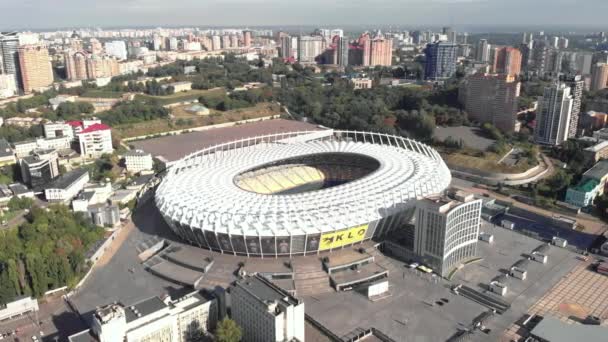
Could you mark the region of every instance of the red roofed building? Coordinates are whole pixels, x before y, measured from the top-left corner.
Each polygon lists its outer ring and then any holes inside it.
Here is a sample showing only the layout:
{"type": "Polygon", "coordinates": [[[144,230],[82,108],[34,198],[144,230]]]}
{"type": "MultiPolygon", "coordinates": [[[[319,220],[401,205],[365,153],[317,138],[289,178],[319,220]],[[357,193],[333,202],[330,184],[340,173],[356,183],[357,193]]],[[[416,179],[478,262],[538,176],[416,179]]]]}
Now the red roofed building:
{"type": "Polygon", "coordinates": [[[113,151],[112,143],[111,128],[108,126],[99,122],[99,120],[84,120],[80,129],[80,130],[77,134],[79,141],[81,155],[85,157],[96,158],[106,153],[112,153],[113,151]]]}

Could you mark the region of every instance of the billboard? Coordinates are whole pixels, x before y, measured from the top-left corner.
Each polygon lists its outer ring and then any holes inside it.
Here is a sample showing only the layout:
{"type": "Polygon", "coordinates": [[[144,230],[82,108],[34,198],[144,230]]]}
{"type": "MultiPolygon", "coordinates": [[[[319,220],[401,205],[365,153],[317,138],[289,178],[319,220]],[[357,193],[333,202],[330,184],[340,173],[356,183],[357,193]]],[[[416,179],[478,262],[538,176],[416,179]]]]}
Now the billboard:
{"type": "Polygon", "coordinates": [[[321,235],[320,248],[318,249],[323,250],[336,248],[362,241],[365,237],[365,234],[368,228],[368,224],[362,225],[335,232],[325,233],[321,235]]]}

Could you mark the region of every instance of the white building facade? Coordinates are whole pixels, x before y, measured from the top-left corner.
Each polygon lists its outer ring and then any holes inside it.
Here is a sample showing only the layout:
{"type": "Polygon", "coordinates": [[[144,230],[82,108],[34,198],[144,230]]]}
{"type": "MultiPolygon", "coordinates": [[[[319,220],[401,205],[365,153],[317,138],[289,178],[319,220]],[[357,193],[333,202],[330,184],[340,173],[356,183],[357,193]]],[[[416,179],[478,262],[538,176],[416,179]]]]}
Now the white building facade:
{"type": "Polygon", "coordinates": [[[97,123],[85,128],[77,134],[79,142],[80,150],[81,155],[90,158],[97,158],[104,154],[113,152],[112,141],[111,128],[105,124],[97,123]]]}
{"type": "Polygon", "coordinates": [[[304,302],[294,297],[261,276],[256,275],[237,281],[231,290],[231,309],[232,317],[242,329],[243,337],[242,342],[262,342],[305,341],[304,328],[304,302]]]}
{"type": "Polygon", "coordinates": [[[571,89],[564,84],[556,84],[544,89],[543,96],[538,98],[538,107],[536,117],[536,124],[534,132],[535,143],[549,145],[559,145],[567,139],[571,116],[574,100],[570,93],[571,89]]]}
{"type": "Polygon", "coordinates": [[[137,172],[152,170],[153,168],[153,162],[152,155],[141,150],[128,151],[124,156],[125,158],[125,164],[128,172],[138,173],[137,172]]]}

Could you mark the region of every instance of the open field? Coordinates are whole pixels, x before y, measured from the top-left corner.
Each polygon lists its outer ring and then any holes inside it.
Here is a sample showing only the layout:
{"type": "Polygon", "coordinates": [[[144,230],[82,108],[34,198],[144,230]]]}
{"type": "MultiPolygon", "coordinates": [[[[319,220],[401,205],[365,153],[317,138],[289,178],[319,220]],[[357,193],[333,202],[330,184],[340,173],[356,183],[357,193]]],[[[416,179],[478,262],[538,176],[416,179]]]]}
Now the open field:
{"type": "Polygon", "coordinates": [[[188,91],[184,92],[180,92],[165,96],[155,96],[140,94],[135,97],[145,100],[149,100],[153,99],[158,101],[160,104],[165,105],[184,101],[188,101],[197,100],[201,96],[222,96],[226,94],[226,91],[222,88],[214,88],[216,89],[204,90],[195,89],[188,91]]]}
{"type": "Polygon", "coordinates": [[[280,114],[280,109],[278,105],[267,103],[260,103],[253,107],[237,109],[225,112],[221,112],[212,110],[212,114],[208,116],[199,116],[186,113],[188,117],[183,116],[177,117],[173,120],[167,119],[160,119],[131,124],[120,125],[113,127],[113,133],[121,139],[131,137],[161,133],[174,130],[185,129],[196,127],[205,126],[256,118],[280,114]],[[180,120],[181,125],[177,125],[177,120],[180,120]]]}
{"type": "Polygon", "coordinates": [[[442,156],[449,165],[459,166],[471,169],[475,169],[488,172],[507,173],[521,173],[537,165],[536,164],[532,165],[528,163],[528,161],[524,159],[514,165],[509,165],[502,163],[499,164],[498,162],[502,156],[491,152],[482,152],[472,153],[468,152],[463,153],[459,152],[447,154],[443,152],[442,156]]]}

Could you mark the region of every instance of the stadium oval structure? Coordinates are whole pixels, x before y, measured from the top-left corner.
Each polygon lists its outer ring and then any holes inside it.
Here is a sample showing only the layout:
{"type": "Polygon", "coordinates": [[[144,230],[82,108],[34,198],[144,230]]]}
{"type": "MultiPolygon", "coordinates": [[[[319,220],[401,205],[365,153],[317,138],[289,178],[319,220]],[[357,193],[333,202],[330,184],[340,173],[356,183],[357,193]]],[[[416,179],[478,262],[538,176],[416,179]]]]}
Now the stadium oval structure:
{"type": "Polygon", "coordinates": [[[290,256],[310,254],[337,249],[374,238],[381,237],[402,226],[412,217],[417,199],[439,193],[448,187],[451,180],[450,172],[438,153],[426,145],[410,139],[387,134],[355,131],[323,130],[276,134],[243,139],[210,147],[184,157],[172,166],[156,191],[155,201],[164,219],[175,233],[192,244],[209,249],[238,255],[257,256],[290,256]]]}

